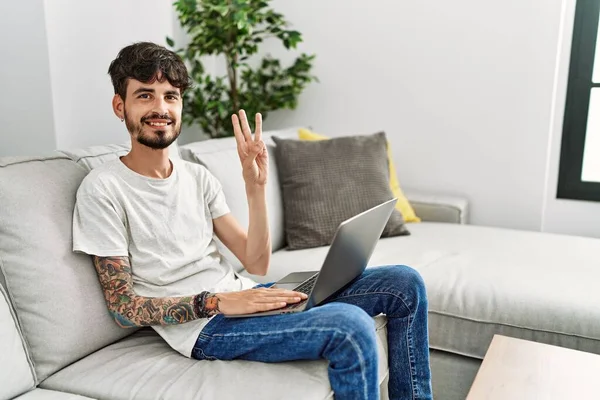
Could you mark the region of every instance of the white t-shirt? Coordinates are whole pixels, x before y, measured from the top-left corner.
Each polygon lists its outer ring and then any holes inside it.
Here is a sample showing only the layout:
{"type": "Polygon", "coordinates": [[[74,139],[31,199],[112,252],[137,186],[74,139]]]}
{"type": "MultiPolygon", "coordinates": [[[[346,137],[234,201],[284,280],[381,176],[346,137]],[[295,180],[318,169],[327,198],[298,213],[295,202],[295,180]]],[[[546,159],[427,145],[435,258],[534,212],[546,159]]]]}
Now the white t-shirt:
{"type": "MultiPolygon", "coordinates": [[[[132,267],[133,289],[137,295],[148,297],[163,297],[195,295],[203,291],[222,292],[250,289],[257,283],[236,273],[229,262],[218,251],[214,238],[212,220],[229,212],[220,183],[204,166],[178,159],[171,159],[173,166],[172,174],[166,179],[151,178],[141,175],[128,168],[121,160],[117,159],[96,167],[86,176],[78,189],[73,221],[73,250],[97,256],[128,256],[132,267]]],[[[172,348],[189,358],[198,336],[209,319],[200,319],[177,325],[152,327],[172,348]]]]}

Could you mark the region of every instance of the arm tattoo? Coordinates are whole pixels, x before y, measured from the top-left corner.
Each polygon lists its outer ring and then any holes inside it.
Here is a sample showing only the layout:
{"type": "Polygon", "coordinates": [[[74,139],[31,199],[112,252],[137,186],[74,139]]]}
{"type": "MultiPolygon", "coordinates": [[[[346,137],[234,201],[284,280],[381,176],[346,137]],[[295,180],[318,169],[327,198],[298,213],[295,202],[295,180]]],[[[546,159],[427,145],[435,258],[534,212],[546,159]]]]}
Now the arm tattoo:
{"type": "Polygon", "coordinates": [[[132,270],[128,257],[101,257],[93,256],[94,264],[104,293],[107,306],[118,325],[125,327],[180,324],[200,318],[205,318],[219,313],[219,300],[216,295],[206,292],[194,296],[174,297],[163,297],[159,298],[138,296],[133,290],[132,270]]]}

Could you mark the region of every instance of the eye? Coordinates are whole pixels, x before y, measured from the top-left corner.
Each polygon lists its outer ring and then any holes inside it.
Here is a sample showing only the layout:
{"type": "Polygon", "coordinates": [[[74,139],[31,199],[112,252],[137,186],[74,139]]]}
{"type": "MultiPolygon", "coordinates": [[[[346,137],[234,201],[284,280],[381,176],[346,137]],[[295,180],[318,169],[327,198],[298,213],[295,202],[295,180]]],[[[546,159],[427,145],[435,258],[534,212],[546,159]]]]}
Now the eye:
{"type": "Polygon", "coordinates": [[[169,100],[171,100],[175,101],[179,98],[177,96],[173,95],[168,95],[165,97],[169,100]]]}
{"type": "Polygon", "coordinates": [[[140,98],[147,99],[149,98],[149,94],[145,93],[141,94],[137,97],[140,98]]]}

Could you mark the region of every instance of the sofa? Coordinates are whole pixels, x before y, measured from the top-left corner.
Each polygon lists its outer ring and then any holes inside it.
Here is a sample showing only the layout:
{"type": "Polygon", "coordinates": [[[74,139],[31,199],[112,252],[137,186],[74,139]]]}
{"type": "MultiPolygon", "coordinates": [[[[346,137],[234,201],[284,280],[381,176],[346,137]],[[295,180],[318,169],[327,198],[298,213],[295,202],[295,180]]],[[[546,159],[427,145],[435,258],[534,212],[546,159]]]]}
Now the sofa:
{"type": "MultiPolygon", "coordinates": [[[[41,156],[0,158],[0,369],[0,399],[282,399],[333,399],[325,361],[299,361],[271,364],[242,361],[194,361],[171,350],[152,329],[120,329],[109,316],[90,256],[72,253],[71,225],[76,189],[91,168],[128,152],[128,144],[118,144],[80,149],[63,149],[41,156]]],[[[368,266],[403,263],[417,269],[425,280],[429,299],[429,332],[434,394],[436,399],[464,399],[494,334],[501,334],[600,354],[600,239],[468,225],[469,202],[457,197],[406,191],[408,198],[422,222],[407,224],[412,235],[380,239],[368,266]]],[[[273,249],[271,266],[267,276],[251,277],[259,282],[275,281],[290,272],[319,269],[328,247],[289,251],[285,247],[285,225],[272,136],[295,137],[295,128],[263,133],[271,158],[268,187],[268,210],[273,249]]],[[[171,156],[202,164],[220,180],[232,213],[244,226],[249,221],[240,167],[233,137],[171,146],[171,156]]],[[[379,370],[382,398],[387,398],[387,348],[385,315],[374,317],[378,334],[379,370]]],[[[240,262],[219,243],[223,255],[244,275],[240,262]]]]}

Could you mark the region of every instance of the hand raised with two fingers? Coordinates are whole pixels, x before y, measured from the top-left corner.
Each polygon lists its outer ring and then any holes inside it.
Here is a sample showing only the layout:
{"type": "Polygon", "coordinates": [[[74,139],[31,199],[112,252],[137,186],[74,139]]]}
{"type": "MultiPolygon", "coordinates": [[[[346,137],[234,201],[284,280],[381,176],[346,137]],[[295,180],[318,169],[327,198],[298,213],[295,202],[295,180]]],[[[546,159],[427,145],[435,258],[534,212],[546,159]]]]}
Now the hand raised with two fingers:
{"type": "Polygon", "coordinates": [[[255,132],[253,136],[244,110],[239,110],[239,116],[233,113],[232,118],[234,133],[237,144],[237,149],[243,172],[243,177],[247,187],[258,186],[263,186],[267,183],[268,167],[268,154],[266,146],[262,139],[262,117],[260,113],[255,114],[255,132]]]}

